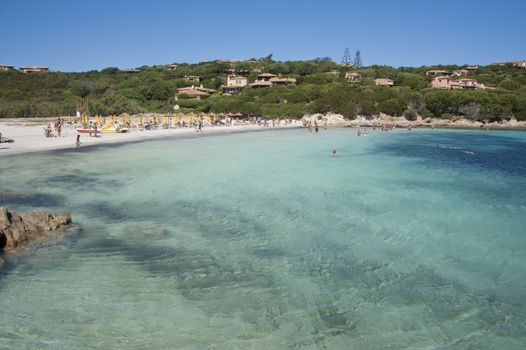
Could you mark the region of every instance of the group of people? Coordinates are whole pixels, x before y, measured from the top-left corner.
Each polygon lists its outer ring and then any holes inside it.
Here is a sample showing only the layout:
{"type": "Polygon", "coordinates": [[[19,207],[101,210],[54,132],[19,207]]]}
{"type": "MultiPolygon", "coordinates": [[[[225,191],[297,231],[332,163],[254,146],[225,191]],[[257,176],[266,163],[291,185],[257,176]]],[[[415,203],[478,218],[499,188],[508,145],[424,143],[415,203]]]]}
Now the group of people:
{"type": "Polygon", "coordinates": [[[378,129],[382,131],[392,131],[396,126],[395,124],[383,123],[381,124],[374,124],[373,126],[373,130],[374,130],[378,129]]]}
{"type": "Polygon", "coordinates": [[[253,116],[245,119],[234,117],[229,117],[221,118],[216,116],[216,117],[197,119],[192,119],[188,120],[182,119],[178,120],[172,117],[168,117],[164,120],[161,121],[154,117],[144,123],[140,122],[136,125],[140,129],[150,130],[157,129],[162,129],[183,128],[192,127],[201,132],[204,127],[227,126],[254,126],[273,127],[290,125],[294,123],[293,118],[281,119],[277,118],[273,119],[265,119],[259,116],[253,116]]]}
{"type": "Polygon", "coordinates": [[[46,126],[43,128],[45,137],[62,137],[62,132],[64,128],[64,125],[65,121],[60,116],[55,123],[50,123],[46,126]]]}
{"type": "Polygon", "coordinates": [[[358,129],[357,134],[357,136],[367,136],[367,130],[365,129],[358,129]]]}
{"type": "Polygon", "coordinates": [[[90,120],[88,124],[89,135],[90,137],[95,136],[93,137],[98,137],[98,127],[99,127],[97,122],[93,122],[90,120]]]}
{"type": "MultiPolygon", "coordinates": [[[[318,133],[319,131],[319,127],[320,127],[317,121],[315,120],[313,121],[304,121],[304,125],[311,133],[313,132],[318,133]]],[[[325,121],[323,125],[323,126],[326,131],[327,127],[327,122],[325,121]]]]}

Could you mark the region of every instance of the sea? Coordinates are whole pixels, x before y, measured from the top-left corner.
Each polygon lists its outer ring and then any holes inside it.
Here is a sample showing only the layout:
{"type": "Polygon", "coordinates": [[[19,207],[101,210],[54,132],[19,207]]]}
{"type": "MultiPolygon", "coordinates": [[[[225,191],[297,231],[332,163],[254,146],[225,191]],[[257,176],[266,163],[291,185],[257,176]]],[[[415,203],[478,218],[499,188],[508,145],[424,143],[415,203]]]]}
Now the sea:
{"type": "Polygon", "coordinates": [[[0,205],[19,211],[40,209],[71,212],[74,224],[65,236],[31,244],[25,249],[4,255],[6,262],[0,272],[0,349],[478,349],[526,349],[526,133],[513,131],[451,130],[397,130],[385,132],[370,129],[367,136],[357,136],[356,129],[321,129],[318,134],[299,129],[208,136],[204,135],[106,146],[38,153],[0,158],[0,205]]]}

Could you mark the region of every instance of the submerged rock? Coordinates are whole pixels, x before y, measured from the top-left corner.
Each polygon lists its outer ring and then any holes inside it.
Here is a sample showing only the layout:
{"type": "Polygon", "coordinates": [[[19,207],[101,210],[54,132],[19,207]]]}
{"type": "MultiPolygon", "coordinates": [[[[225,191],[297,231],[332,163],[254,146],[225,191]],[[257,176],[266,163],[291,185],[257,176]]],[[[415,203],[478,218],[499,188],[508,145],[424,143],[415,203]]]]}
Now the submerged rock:
{"type": "Polygon", "coordinates": [[[137,225],[131,225],[124,228],[124,233],[127,235],[141,236],[148,237],[155,237],[164,236],[169,234],[169,230],[160,226],[153,224],[139,224],[137,225]]]}
{"type": "Polygon", "coordinates": [[[0,250],[9,250],[28,243],[41,237],[52,231],[64,226],[71,224],[71,215],[68,213],[63,213],[51,214],[46,211],[42,211],[20,212],[10,211],[6,208],[0,206],[0,250]]]}

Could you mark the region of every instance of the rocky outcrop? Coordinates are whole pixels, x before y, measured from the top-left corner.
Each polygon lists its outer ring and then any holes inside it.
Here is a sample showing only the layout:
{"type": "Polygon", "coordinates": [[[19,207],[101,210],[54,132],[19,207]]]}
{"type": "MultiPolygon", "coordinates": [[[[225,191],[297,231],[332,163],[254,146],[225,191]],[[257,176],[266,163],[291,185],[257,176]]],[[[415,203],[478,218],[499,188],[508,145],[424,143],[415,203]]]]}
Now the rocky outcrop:
{"type": "Polygon", "coordinates": [[[383,114],[367,117],[363,116],[358,116],[352,120],[347,121],[345,125],[352,127],[371,127],[375,125],[388,124],[394,125],[400,127],[406,127],[441,128],[457,128],[480,129],[484,128],[495,129],[503,129],[526,130],[526,121],[518,121],[514,118],[497,122],[481,121],[476,121],[458,116],[450,119],[434,118],[427,118],[423,119],[419,115],[416,120],[408,120],[404,117],[395,117],[383,114]]]}
{"type": "Polygon", "coordinates": [[[343,116],[339,114],[333,114],[329,113],[324,115],[323,114],[319,114],[307,115],[303,116],[302,121],[305,125],[308,121],[312,123],[315,121],[321,127],[327,126],[328,127],[346,127],[346,122],[343,116]]]}
{"type": "Polygon", "coordinates": [[[10,211],[6,208],[0,207],[0,251],[5,250],[9,250],[18,247],[45,236],[49,233],[61,227],[71,224],[71,217],[69,213],[63,213],[51,214],[46,211],[42,211],[20,212],[10,211]]]}

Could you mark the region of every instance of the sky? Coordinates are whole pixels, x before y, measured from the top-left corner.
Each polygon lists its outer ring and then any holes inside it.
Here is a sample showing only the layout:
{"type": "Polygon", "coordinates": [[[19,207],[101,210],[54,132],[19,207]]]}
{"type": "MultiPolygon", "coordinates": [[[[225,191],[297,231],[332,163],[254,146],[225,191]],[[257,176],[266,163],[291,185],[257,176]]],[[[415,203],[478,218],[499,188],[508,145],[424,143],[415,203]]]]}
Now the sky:
{"type": "Polygon", "coordinates": [[[330,57],[339,63],[347,46],[353,53],[359,48],[364,65],[416,66],[440,64],[487,64],[497,61],[526,59],[526,0],[346,0],[257,0],[171,0],[0,0],[0,64],[43,66],[60,71],[79,71],[98,70],[108,67],[130,68],[150,65],[187,62],[192,63],[217,59],[245,59],[262,57],[272,53],[275,60],[297,60],[330,57]]]}

